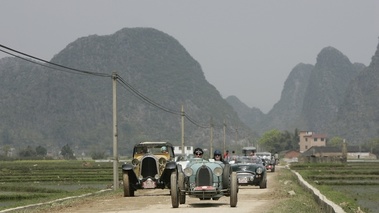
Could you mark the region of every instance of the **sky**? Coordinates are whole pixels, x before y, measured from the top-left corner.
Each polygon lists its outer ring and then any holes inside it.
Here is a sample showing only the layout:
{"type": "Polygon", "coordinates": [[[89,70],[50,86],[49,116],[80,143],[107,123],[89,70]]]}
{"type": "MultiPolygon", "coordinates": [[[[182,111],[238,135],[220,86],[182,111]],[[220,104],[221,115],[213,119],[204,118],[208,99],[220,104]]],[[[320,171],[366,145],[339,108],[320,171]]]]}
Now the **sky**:
{"type": "MultiPolygon", "coordinates": [[[[348,57],[352,63],[357,62],[369,65],[378,45],[379,29],[379,1],[375,0],[290,0],[286,1],[280,0],[191,0],[64,0],[0,0],[0,44],[4,45],[40,58],[49,60],[76,39],[93,35],[110,35],[123,28],[144,27],[154,28],[175,38],[201,66],[207,81],[214,86],[224,98],[234,94],[249,107],[256,107],[266,113],[279,101],[284,83],[292,69],[299,63],[315,64],[319,52],[325,47],[332,46],[348,57]]],[[[0,58],[8,56],[0,52],[0,58]]]]}

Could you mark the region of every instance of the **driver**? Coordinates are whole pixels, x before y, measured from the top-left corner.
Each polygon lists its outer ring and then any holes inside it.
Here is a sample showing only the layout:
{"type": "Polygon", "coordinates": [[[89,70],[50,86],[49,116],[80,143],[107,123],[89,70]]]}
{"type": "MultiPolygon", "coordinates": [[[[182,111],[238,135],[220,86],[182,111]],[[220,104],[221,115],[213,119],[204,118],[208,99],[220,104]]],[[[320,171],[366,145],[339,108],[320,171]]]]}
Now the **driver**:
{"type": "Polygon", "coordinates": [[[204,152],[203,151],[201,148],[195,148],[193,153],[195,158],[202,158],[204,152]]]}

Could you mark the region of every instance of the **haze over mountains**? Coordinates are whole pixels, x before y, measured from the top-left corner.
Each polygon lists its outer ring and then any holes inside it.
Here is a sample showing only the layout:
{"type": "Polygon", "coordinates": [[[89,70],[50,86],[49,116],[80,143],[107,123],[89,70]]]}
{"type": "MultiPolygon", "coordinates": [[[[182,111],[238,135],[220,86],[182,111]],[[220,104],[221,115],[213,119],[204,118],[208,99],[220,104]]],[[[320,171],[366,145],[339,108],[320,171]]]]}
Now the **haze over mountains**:
{"type": "MultiPolygon", "coordinates": [[[[293,132],[295,128],[343,137],[355,143],[378,136],[379,116],[378,109],[379,55],[377,50],[368,68],[358,63],[352,64],[347,57],[333,47],[325,47],[319,54],[315,65],[299,63],[292,71],[285,82],[281,98],[267,115],[256,108],[249,108],[235,97],[222,98],[217,89],[206,81],[201,66],[176,39],[158,30],[149,28],[125,28],[111,35],[103,36],[94,35],[77,39],[52,58],[51,62],[73,68],[94,72],[110,74],[116,71],[132,88],[118,84],[118,113],[119,145],[121,154],[129,154],[133,145],[139,141],[158,140],[168,141],[179,146],[181,142],[181,105],[188,117],[185,121],[185,144],[208,148],[211,138],[209,132],[213,131],[213,147],[222,148],[224,126],[226,129],[226,140],[229,146],[237,144],[246,145],[266,131],[274,128],[293,132]],[[133,88],[141,93],[132,92],[133,88]]],[[[9,145],[21,149],[28,145],[35,146],[42,145],[51,150],[58,151],[66,144],[70,144],[77,153],[112,149],[112,78],[51,69],[13,57],[0,59],[0,146],[9,145]]]]}
{"type": "Polygon", "coordinates": [[[266,131],[274,128],[293,132],[295,128],[302,130],[310,131],[327,134],[329,138],[337,136],[345,139],[351,144],[360,144],[370,139],[379,137],[379,120],[378,101],[379,90],[378,86],[379,82],[379,53],[378,49],[372,59],[371,64],[367,67],[360,63],[354,63],[353,65],[345,55],[333,47],[326,47],[317,55],[317,61],[315,65],[304,64],[300,63],[292,70],[285,83],[282,93],[281,98],[267,114],[263,114],[258,110],[254,108],[250,110],[234,97],[230,97],[226,99],[237,111],[241,119],[253,129],[257,131],[261,134],[266,131]]]}

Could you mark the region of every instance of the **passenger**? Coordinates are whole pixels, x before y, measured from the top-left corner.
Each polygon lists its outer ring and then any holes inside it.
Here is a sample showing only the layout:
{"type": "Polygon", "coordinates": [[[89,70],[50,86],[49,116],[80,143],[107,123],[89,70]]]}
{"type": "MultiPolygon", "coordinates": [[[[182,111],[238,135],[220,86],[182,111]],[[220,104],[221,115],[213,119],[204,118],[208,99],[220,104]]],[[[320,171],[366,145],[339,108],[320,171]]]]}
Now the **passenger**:
{"type": "Polygon", "coordinates": [[[221,151],[217,150],[215,150],[213,159],[216,161],[220,161],[225,164],[228,164],[228,162],[224,160],[223,160],[221,151]]]}
{"type": "Polygon", "coordinates": [[[200,148],[195,148],[194,153],[193,151],[194,157],[195,158],[202,158],[203,157],[203,153],[204,153],[202,149],[200,148]]]}

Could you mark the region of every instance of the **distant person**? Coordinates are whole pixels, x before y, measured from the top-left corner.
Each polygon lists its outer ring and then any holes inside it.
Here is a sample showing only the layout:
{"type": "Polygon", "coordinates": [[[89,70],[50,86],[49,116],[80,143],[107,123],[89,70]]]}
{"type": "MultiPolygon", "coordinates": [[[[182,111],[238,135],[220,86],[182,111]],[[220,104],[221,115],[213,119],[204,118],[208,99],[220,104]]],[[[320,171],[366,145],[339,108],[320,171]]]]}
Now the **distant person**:
{"type": "Polygon", "coordinates": [[[277,152],[276,151],[274,155],[275,165],[279,163],[279,156],[277,152]]]}
{"type": "Polygon", "coordinates": [[[229,163],[230,158],[229,154],[229,150],[226,150],[226,151],[223,157],[225,160],[226,161],[228,161],[229,163]]]}
{"type": "Polygon", "coordinates": [[[238,157],[233,149],[232,153],[231,158],[232,161],[236,161],[237,157],[238,157]]]}
{"type": "Polygon", "coordinates": [[[202,158],[203,157],[203,153],[204,153],[202,149],[200,148],[195,148],[193,154],[194,154],[194,158],[202,158]]]}

